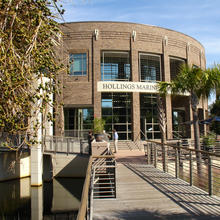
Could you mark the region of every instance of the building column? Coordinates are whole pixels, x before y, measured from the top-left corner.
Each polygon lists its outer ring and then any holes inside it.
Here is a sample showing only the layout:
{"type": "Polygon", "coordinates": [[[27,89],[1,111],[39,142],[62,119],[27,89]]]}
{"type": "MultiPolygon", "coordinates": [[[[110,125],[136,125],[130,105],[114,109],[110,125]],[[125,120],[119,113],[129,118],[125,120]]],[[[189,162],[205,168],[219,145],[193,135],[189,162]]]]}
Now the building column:
{"type": "MultiPolygon", "coordinates": [[[[167,123],[167,139],[172,139],[173,137],[172,130],[173,132],[172,125],[172,98],[170,94],[166,95],[165,100],[166,115],[167,123]]],[[[162,80],[167,81],[165,82],[170,82],[170,68],[169,55],[167,49],[168,40],[169,40],[166,35],[162,41],[163,53],[164,57],[163,55],[164,73],[164,77],[163,75],[162,80]]]]}
{"type": "Polygon", "coordinates": [[[31,147],[31,186],[41,186],[42,184],[42,169],[43,157],[41,144],[40,143],[31,147]]]}
{"type": "MultiPolygon", "coordinates": [[[[140,100],[139,93],[135,93],[137,92],[133,93],[132,94],[132,128],[133,132],[132,139],[135,140],[137,139],[140,134],[140,100]]],[[[139,138],[140,140],[140,137],[139,138]]]]}
{"type": "MultiPolygon", "coordinates": [[[[36,121],[37,119],[39,123],[39,126],[36,132],[36,138],[32,137],[32,138],[36,140],[37,143],[32,145],[30,150],[31,168],[31,186],[41,186],[42,184],[42,166],[43,162],[42,145],[42,113],[41,115],[40,111],[36,117],[36,121]]],[[[34,132],[34,128],[32,128],[33,130],[34,132]]],[[[41,102],[40,100],[39,102],[41,102]]]]}
{"type": "MultiPolygon", "coordinates": [[[[100,81],[101,81],[101,65],[100,52],[100,48],[99,44],[100,44],[98,37],[97,38],[94,34],[92,41],[92,65],[93,83],[93,97],[94,113],[94,117],[101,118],[102,116],[101,109],[102,111],[101,104],[101,92],[97,92],[97,82],[100,81]]],[[[99,32],[100,31],[96,30],[95,34],[99,33],[99,32]]],[[[97,35],[98,36],[99,34],[97,35]]]]}
{"type": "MultiPolygon", "coordinates": [[[[140,99],[139,92],[133,92],[132,95],[132,117],[132,129],[133,133],[132,138],[134,140],[136,140],[140,134],[140,99]]],[[[137,32],[133,31],[130,41],[130,56],[131,56],[130,60],[131,64],[130,63],[131,69],[131,73],[132,81],[135,82],[139,82],[139,74],[138,70],[139,70],[138,66],[139,56],[138,52],[135,48],[135,45],[136,33],[137,32]]]]}

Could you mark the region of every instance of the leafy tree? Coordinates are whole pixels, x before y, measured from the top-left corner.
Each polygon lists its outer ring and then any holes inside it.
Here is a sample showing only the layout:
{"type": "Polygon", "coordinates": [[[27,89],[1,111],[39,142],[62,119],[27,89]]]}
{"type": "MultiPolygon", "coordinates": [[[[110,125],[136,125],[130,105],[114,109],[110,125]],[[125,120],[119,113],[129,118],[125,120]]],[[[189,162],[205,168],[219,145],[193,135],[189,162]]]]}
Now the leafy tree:
{"type": "MultiPolygon", "coordinates": [[[[187,93],[190,95],[190,99],[193,116],[194,137],[195,143],[195,149],[200,150],[200,142],[199,137],[200,139],[199,126],[198,109],[199,99],[202,97],[208,97],[212,91],[220,85],[220,65],[217,65],[213,68],[205,71],[201,69],[196,67],[192,67],[188,65],[183,65],[180,72],[174,80],[170,82],[159,82],[159,93],[166,94],[169,90],[173,94],[182,94],[187,93]]],[[[200,158],[200,154],[197,154],[197,160],[199,164],[200,158]]]]}
{"type": "Polygon", "coordinates": [[[37,117],[41,112],[44,117],[43,122],[53,120],[53,116],[48,110],[48,106],[52,107],[56,104],[52,99],[52,94],[59,93],[57,76],[58,72],[62,67],[56,58],[55,48],[59,43],[61,35],[58,24],[54,19],[59,15],[63,13],[56,4],[56,0],[1,0],[0,3],[0,89],[0,132],[6,132],[10,134],[15,134],[20,133],[24,134],[31,133],[32,137],[36,136],[37,131],[41,123],[37,117]]]}

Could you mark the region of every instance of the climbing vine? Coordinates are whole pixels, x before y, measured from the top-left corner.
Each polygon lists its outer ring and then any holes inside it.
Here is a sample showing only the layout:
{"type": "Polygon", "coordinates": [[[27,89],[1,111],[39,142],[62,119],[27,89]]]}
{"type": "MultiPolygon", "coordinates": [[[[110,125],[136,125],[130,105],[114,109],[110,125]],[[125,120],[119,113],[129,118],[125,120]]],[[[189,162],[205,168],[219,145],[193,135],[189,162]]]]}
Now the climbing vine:
{"type": "MultiPolygon", "coordinates": [[[[53,97],[55,94],[59,94],[59,85],[58,74],[62,69],[62,65],[56,53],[56,47],[60,45],[61,33],[58,23],[54,20],[64,12],[59,7],[56,0],[0,0],[0,131],[10,135],[21,134],[25,136],[28,134],[33,138],[29,138],[29,142],[34,143],[39,127],[47,121],[53,122],[53,114],[49,109],[54,107],[57,103],[53,97]],[[43,116],[43,121],[39,115],[40,112],[43,116]]],[[[27,142],[27,137],[23,140],[27,142]]]]}

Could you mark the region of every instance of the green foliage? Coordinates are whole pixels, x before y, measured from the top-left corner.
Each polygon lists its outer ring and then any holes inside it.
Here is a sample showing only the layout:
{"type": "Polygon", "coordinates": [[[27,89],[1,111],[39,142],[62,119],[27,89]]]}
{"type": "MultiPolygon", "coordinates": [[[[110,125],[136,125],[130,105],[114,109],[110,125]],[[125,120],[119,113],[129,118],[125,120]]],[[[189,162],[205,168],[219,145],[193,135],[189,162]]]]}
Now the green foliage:
{"type": "Polygon", "coordinates": [[[52,98],[52,94],[57,94],[59,91],[57,75],[62,67],[56,58],[55,48],[59,43],[61,35],[59,28],[58,23],[54,21],[56,15],[54,13],[58,10],[58,14],[62,12],[57,6],[56,1],[40,0],[42,1],[28,0],[0,0],[0,41],[1,45],[0,52],[0,132],[17,133],[21,132],[24,133],[30,132],[34,137],[41,123],[37,118],[38,113],[43,113],[45,121],[53,119],[51,113],[48,114],[48,106],[53,107],[55,103],[52,98]]]}
{"type": "Polygon", "coordinates": [[[202,137],[203,144],[206,148],[214,145],[215,143],[215,134],[214,133],[210,133],[207,135],[202,137]]]}
{"type": "Polygon", "coordinates": [[[104,128],[105,124],[105,120],[101,118],[94,118],[93,125],[93,130],[94,134],[98,134],[103,133],[104,128]]]}
{"type": "MultiPolygon", "coordinates": [[[[210,109],[210,112],[212,117],[216,116],[220,116],[220,100],[216,100],[215,103],[213,103],[210,109]]],[[[218,121],[213,121],[211,124],[210,128],[211,130],[212,131],[219,135],[220,135],[220,122],[218,121]]]]}
{"type": "Polygon", "coordinates": [[[159,85],[159,92],[162,94],[168,94],[166,93],[170,92],[173,94],[180,94],[189,93],[190,95],[195,94],[198,99],[203,95],[208,97],[212,91],[216,88],[220,86],[220,66],[216,65],[214,68],[208,69],[205,71],[199,68],[195,67],[191,67],[188,65],[183,65],[181,68],[179,75],[171,82],[160,82],[159,85]]]}
{"type": "Polygon", "coordinates": [[[196,67],[192,67],[188,65],[182,65],[180,72],[175,79],[171,82],[159,82],[159,91],[163,96],[170,92],[172,94],[176,95],[180,95],[186,93],[188,93],[190,96],[191,105],[193,113],[193,124],[195,132],[194,134],[195,144],[196,149],[200,150],[199,135],[198,114],[197,109],[199,102],[199,100],[202,96],[207,97],[209,96],[211,92],[220,87],[220,65],[217,65],[212,68],[205,70],[196,67]]]}

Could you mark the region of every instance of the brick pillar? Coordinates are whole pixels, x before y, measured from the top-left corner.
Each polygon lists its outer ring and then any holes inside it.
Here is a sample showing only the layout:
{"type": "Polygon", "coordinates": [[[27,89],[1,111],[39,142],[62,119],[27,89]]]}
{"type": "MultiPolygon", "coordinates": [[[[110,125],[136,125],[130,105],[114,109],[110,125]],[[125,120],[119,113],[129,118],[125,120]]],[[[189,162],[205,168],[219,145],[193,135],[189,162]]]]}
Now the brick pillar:
{"type": "MultiPolygon", "coordinates": [[[[171,95],[167,95],[165,99],[166,116],[167,120],[167,139],[171,139],[173,138],[172,131],[172,100],[171,95]]],[[[168,38],[164,38],[162,45],[163,47],[163,53],[164,75],[162,80],[167,81],[165,82],[170,82],[170,67],[169,56],[167,50],[168,38]]]]}
{"type": "Polygon", "coordinates": [[[93,86],[93,96],[94,112],[94,116],[98,118],[101,118],[102,114],[101,113],[101,92],[97,92],[97,82],[100,81],[101,81],[101,65],[100,52],[99,40],[94,38],[93,36],[92,45],[92,62],[93,86]]]}
{"type": "MultiPolygon", "coordinates": [[[[132,129],[133,133],[132,138],[134,140],[137,138],[140,133],[140,101],[139,92],[133,92],[132,95],[132,129]]],[[[131,73],[132,81],[135,82],[139,82],[138,62],[139,58],[138,52],[135,48],[135,39],[133,38],[131,38],[130,45],[131,57],[130,62],[131,60],[131,73]]]]}

